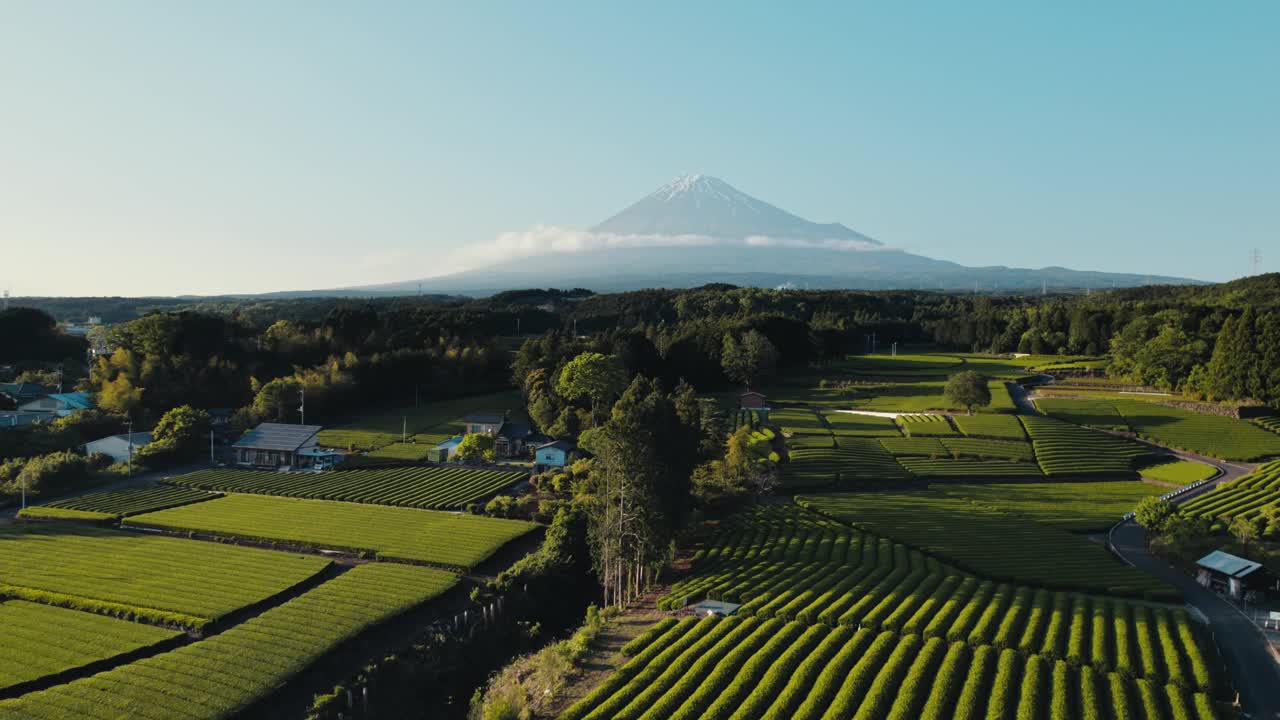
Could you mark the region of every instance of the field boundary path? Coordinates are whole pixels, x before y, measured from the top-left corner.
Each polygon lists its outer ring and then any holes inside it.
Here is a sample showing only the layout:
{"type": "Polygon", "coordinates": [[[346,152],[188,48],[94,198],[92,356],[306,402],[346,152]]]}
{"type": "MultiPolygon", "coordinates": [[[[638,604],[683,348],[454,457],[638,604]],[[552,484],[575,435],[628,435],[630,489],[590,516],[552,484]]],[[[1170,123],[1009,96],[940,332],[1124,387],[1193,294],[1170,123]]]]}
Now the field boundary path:
{"type": "MultiPolygon", "coordinates": [[[[1269,640],[1251,619],[1229,602],[1149,551],[1145,530],[1132,519],[1117,524],[1111,531],[1111,541],[1117,554],[1132,565],[1173,585],[1184,595],[1188,604],[1207,619],[1215,641],[1228,668],[1232,684],[1240,694],[1241,703],[1252,718],[1280,719],[1280,664],[1271,653],[1269,640]]],[[[1221,473],[1216,478],[1175,498],[1174,503],[1181,503],[1209,491],[1223,483],[1230,482],[1252,471],[1250,467],[1171,449],[1147,442],[1182,459],[1203,462],[1217,467],[1221,473]]]]}

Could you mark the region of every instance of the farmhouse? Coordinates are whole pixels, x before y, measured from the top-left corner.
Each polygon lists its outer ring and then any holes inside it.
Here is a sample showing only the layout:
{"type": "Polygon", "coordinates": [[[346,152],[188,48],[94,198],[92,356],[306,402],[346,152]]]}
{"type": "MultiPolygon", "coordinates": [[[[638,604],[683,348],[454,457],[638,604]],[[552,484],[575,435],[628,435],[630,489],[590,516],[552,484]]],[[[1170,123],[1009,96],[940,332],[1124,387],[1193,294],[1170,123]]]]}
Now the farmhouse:
{"type": "Polygon", "coordinates": [[[275,423],[263,423],[244,434],[233,446],[236,464],[244,466],[273,469],[282,468],[305,469],[323,469],[339,462],[343,456],[337,451],[319,447],[316,438],[322,426],[275,423]]]}
{"type": "Polygon", "coordinates": [[[20,412],[53,414],[58,417],[68,416],[80,410],[92,409],[94,405],[92,398],[87,392],[73,392],[71,393],[54,393],[22,404],[17,408],[20,412]]]}
{"type": "Polygon", "coordinates": [[[1224,592],[1234,598],[1242,598],[1248,593],[1276,590],[1277,579],[1259,563],[1221,551],[1215,551],[1197,560],[1197,580],[1203,586],[1219,592],[1224,592]]]}
{"type": "Polygon", "coordinates": [[[114,462],[127,462],[132,456],[137,454],[138,449],[151,443],[152,439],[151,433],[147,432],[136,432],[138,433],[114,435],[86,443],[83,447],[87,454],[100,453],[110,456],[114,462]]]}
{"type": "Polygon", "coordinates": [[[535,465],[541,467],[566,467],[579,452],[575,444],[564,440],[558,440],[535,447],[535,465]]]}
{"type": "Polygon", "coordinates": [[[754,391],[747,391],[739,395],[739,409],[768,409],[767,397],[762,393],[754,391]]]}
{"type": "MultiPolygon", "coordinates": [[[[494,451],[499,458],[508,458],[526,456],[528,448],[540,440],[546,441],[542,436],[534,434],[530,423],[508,421],[505,412],[472,412],[464,417],[464,434],[483,433],[494,437],[494,451]]],[[[448,451],[452,454],[452,448],[448,451]]]]}

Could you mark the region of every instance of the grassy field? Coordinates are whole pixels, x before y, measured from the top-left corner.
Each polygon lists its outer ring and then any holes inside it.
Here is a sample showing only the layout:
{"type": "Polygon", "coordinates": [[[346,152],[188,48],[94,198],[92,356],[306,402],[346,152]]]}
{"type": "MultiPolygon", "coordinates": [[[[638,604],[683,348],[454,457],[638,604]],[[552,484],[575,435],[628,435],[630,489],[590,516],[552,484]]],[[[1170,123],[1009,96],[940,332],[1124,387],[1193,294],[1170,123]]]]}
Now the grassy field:
{"type": "Polygon", "coordinates": [[[166,480],[174,485],[208,490],[366,503],[432,509],[455,510],[509,487],[527,477],[526,473],[444,466],[440,467],[361,468],[322,473],[282,473],[254,470],[220,469],[202,470],[166,480]]]}
{"type": "Polygon", "coordinates": [[[561,716],[562,720],[621,718],[896,718],[1006,717],[1031,718],[1092,717],[1215,718],[1207,692],[1216,688],[1203,638],[1184,611],[990,581],[965,573],[904,546],[791,506],[768,505],[744,511],[722,521],[694,557],[691,570],[658,604],[670,609],[708,597],[744,604],[735,617],[667,620],[623,650],[631,659],[561,716]]]}
{"type": "MultiPolygon", "coordinates": [[[[315,575],[330,564],[324,558],[126,532],[81,525],[42,525],[0,526],[0,543],[6,550],[0,554],[0,595],[195,628],[240,608],[271,597],[315,575]]],[[[214,504],[222,500],[163,511],[173,513],[214,504]]]]}
{"type": "Polygon", "coordinates": [[[952,426],[948,417],[943,415],[912,414],[899,416],[897,420],[908,437],[951,437],[958,436],[959,432],[952,426]]]}
{"type": "Polygon", "coordinates": [[[254,495],[235,494],[212,501],[131,517],[127,523],[131,526],[202,532],[216,535],[287,543],[319,548],[373,553],[381,559],[424,563],[467,570],[484,561],[506,543],[534,529],[533,523],[396,507],[254,495]]]}
{"type": "Polygon", "coordinates": [[[1136,442],[1049,417],[1024,415],[1019,417],[1031,439],[1037,461],[1047,476],[1109,477],[1136,477],[1136,463],[1152,456],[1150,449],[1136,442]]]}
{"type": "Polygon", "coordinates": [[[1142,498],[1161,494],[1165,489],[1140,481],[1109,481],[1105,482],[1050,482],[1003,484],[939,484],[932,488],[947,495],[974,501],[1031,520],[1064,530],[1080,532],[1104,530],[1120,520],[1127,511],[1133,510],[1142,498]]]}
{"type": "Polygon", "coordinates": [[[947,559],[968,570],[989,578],[1063,589],[1076,589],[1132,596],[1147,593],[1168,593],[1172,590],[1147,574],[1121,564],[1099,543],[959,497],[935,490],[895,492],[888,491],[799,496],[796,502],[875,533],[887,536],[947,559]]]}
{"type": "Polygon", "coordinates": [[[368,629],[442,594],[456,583],[455,575],[427,568],[368,563],[357,567],[285,603],[214,636],[86,678],[0,702],[0,719],[56,718],[166,720],[177,718],[230,718],[260,698],[271,693],[340,644],[368,629]]]}
{"type": "Polygon", "coordinates": [[[67,500],[50,503],[44,507],[97,513],[107,518],[114,518],[159,510],[216,498],[218,495],[204,491],[163,485],[145,485],[115,490],[91,493],[67,500]]]}
{"type": "Polygon", "coordinates": [[[969,437],[1025,441],[1027,436],[1022,424],[1016,416],[997,414],[978,414],[973,416],[957,415],[952,418],[955,425],[960,432],[969,437]]]}
{"type": "Polygon", "coordinates": [[[901,437],[902,433],[892,418],[876,416],[862,415],[852,413],[826,412],[824,416],[826,423],[835,435],[843,435],[873,437],[901,437]]]}
{"type": "Polygon", "coordinates": [[[1261,518],[1264,508],[1280,505],[1280,461],[1275,461],[1258,467],[1253,473],[1225,484],[1220,484],[1212,490],[1184,504],[1181,508],[1184,512],[1197,516],[1207,516],[1217,520],[1218,529],[1223,529],[1230,520],[1239,515],[1255,520],[1261,518]]]}
{"type": "Polygon", "coordinates": [[[1145,479],[1181,486],[1214,477],[1218,472],[1217,468],[1203,463],[1191,461],[1174,461],[1140,469],[1141,476],[1145,479]]]}
{"type": "Polygon", "coordinates": [[[0,691],[25,683],[152,646],[178,636],[178,631],[115,619],[110,617],[17,600],[0,602],[0,627],[4,627],[4,651],[0,656],[0,691]]]}
{"type": "Polygon", "coordinates": [[[425,403],[418,407],[401,408],[366,414],[322,431],[317,438],[321,445],[358,450],[377,450],[401,441],[403,431],[417,440],[418,445],[432,446],[445,439],[461,433],[463,415],[473,411],[504,411],[522,409],[524,403],[516,391],[504,392],[425,403]]]}
{"type": "Polygon", "coordinates": [[[1249,422],[1225,416],[1205,414],[1140,400],[1122,399],[1043,399],[1036,402],[1046,413],[1079,424],[1132,430],[1143,437],[1164,445],[1227,460],[1252,461],[1280,455],[1280,436],[1249,422]]]}

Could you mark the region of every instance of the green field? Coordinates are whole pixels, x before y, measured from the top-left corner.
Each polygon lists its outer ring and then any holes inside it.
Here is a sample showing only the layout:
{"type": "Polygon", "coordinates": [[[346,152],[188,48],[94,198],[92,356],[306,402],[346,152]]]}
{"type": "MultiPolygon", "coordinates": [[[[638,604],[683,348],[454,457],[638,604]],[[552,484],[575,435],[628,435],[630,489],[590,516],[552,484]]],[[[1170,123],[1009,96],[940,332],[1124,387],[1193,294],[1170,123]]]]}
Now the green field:
{"type": "Polygon", "coordinates": [[[915,477],[936,480],[992,479],[999,478],[1016,479],[1039,479],[1045,477],[1039,467],[1033,463],[1025,462],[1010,462],[1006,460],[940,459],[913,457],[899,457],[899,463],[915,477]]]}
{"type": "Polygon", "coordinates": [[[904,546],[790,506],[769,505],[744,511],[722,521],[694,557],[691,572],[658,601],[661,608],[674,608],[709,597],[743,604],[735,617],[665,620],[624,648],[631,660],[559,717],[563,720],[627,718],[889,718],[1015,717],[1024,718],[1098,717],[1215,718],[1208,693],[1216,686],[1203,639],[1185,611],[999,583],[966,574],[904,546]]]}
{"type": "Polygon", "coordinates": [[[874,437],[901,437],[901,432],[892,418],[886,417],[863,415],[853,413],[827,412],[824,416],[833,433],[837,435],[844,435],[874,437]]]}
{"type": "MultiPolygon", "coordinates": [[[[245,606],[264,600],[308,579],[327,567],[330,561],[316,557],[134,533],[81,525],[57,524],[32,524],[0,527],[0,542],[6,550],[0,557],[0,595],[195,628],[245,606]]],[[[161,511],[170,513],[188,511],[220,500],[161,511]]]]}
{"type": "Polygon", "coordinates": [[[1025,441],[1027,436],[1022,424],[1017,417],[1011,415],[991,414],[978,414],[973,416],[957,415],[952,418],[955,425],[960,432],[969,437],[1025,441]]]}
{"type": "Polygon", "coordinates": [[[1280,434],[1280,415],[1265,415],[1250,419],[1251,422],[1271,432],[1280,434]]]}
{"type": "Polygon", "coordinates": [[[1025,518],[1065,530],[1080,532],[1104,530],[1119,521],[1124,514],[1134,509],[1142,498],[1161,494],[1165,489],[1140,481],[1108,481],[1104,482],[1050,482],[1003,484],[939,484],[932,488],[950,496],[971,500],[1025,518]]]}
{"type": "Polygon", "coordinates": [[[1112,403],[1089,399],[1061,398],[1043,398],[1036,401],[1037,406],[1045,413],[1053,417],[1076,424],[1111,430],[1130,431],[1130,427],[1112,403]]]}
{"type": "Polygon", "coordinates": [[[410,442],[395,442],[381,447],[368,453],[368,457],[411,462],[419,462],[428,459],[430,452],[439,442],[417,441],[418,436],[414,436],[410,442]]]}
{"type": "Polygon", "coordinates": [[[1075,535],[937,490],[903,492],[887,491],[810,495],[796,498],[802,505],[947,559],[968,570],[988,578],[1065,589],[1078,589],[1133,597],[1145,593],[1167,594],[1173,590],[1149,575],[1120,563],[1101,545],[1075,535]]]}
{"type": "Polygon", "coordinates": [[[462,416],[471,411],[503,411],[523,408],[523,402],[518,393],[511,391],[486,395],[465,397],[428,403],[418,407],[401,408],[366,414],[349,421],[321,431],[317,439],[321,445],[358,450],[377,450],[402,440],[402,431],[415,438],[418,444],[429,447],[462,432],[462,416]]]}
{"type": "Polygon", "coordinates": [[[0,656],[0,691],[18,685],[146,648],[181,635],[178,631],[140,624],[94,614],[16,600],[0,602],[0,627],[4,628],[4,651],[0,656]]]}
{"type": "Polygon", "coordinates": [[[1045,412],[1069,421],[1089,425],[1108,427],[1112,416],[1118,418],[1118,425],[1132,430],[1142,437],[1167,446],[1227,460],[1253,461],[1280,455],[1280,436],[1249,422],[1225,416],[1197,413],[1192,411],[1139,400],[1117,399],[1045,399],[1037,401],[1045,412]]]}
{"type": "Polygon", "coordinates": [[[508,542],[534,529],[534,523],[397,507],[255,495],[234,494],[212,501],[132,517],[127,521],[130,526],[208,533],[214,535],[293,544],[315,548],[374,553],[380,559],[423,563],[467,570],[481,563],[508,542]]]}
{"type": "Polygon", "coordinates": [[[1211,478],[1218,474],[1218,469],[1205,463],[1190,461],[1174,461],[1140,469],[1141,476],[1146,479],[1180,486],[1211,478]]]}
{"type": "Polygon", "coordinates": [[[217,719],[233,717],[259,699],[273,692],[335,647],[364,631],[442,594],[456,583],[456,576],[432,569],[378,563],[361,565],[285,603],[214,636],[86,678],[0,702],[0,719],[56,718],[170,720],[177,718],[217,719]]]}
{"type": "Polygon", "coordinates": [[[488,497],[527,478],[526,473],[444,466],[430,467],[355,468],[321,473],[283,473],[257,470],[215,469],[198,471],[166,480],[174,485],[207,490],[365,503],[445,510],[463,509],[467,504],[488,497]]]}
{"type": "Polygon", "coordinates": [[[1023,423],[1032,442],[1036,459],[1046,475],[1056,476],[1107,477],[1136,477],[1135,468],[1138,462],[1152,456],[1152,451],[1139,443],[1056,419],[1042,416],[1022,415],[1017,418],[1023,423]]]}
{"type": "Polygon", "coordinates": [[[146,485],[116,490],[92,493],[70,499],[51,503],[43,507],[98,513],[108,518],[114,518],[153,511],[213,499],[219,496],[205,491],[162,485],[146,485]]]}
{"type": "Polygon", "coordinates": [[[1252,519],[1260,519],[1265,508],[1280,505],[1280,461],[1275,461],[1257,468],[1255,472],[1225,484],[1220,484],[1210,491],[1193,499],[1180,507],[1183,512],[1196,516],[1207,516],[1219,521],[1219,529],[1223,529],[1230,520],[1239,515],[1252,519]]]}
{"type": "Polygon", "coordinates": [[[949,437],[958,436],[959,432],[952,426],[948,417],[944,415],[910,414],[898,416],[897,420],[908,437],[949,437]]]}

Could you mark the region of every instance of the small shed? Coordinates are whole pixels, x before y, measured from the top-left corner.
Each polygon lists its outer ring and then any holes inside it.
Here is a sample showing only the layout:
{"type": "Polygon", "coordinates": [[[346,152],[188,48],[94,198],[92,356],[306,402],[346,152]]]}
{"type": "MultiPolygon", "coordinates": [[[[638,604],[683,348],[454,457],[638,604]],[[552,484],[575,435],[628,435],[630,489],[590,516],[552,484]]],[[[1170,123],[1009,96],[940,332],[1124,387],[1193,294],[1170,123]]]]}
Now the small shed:
{"type": "Polygon", "coordinates": [[[535,465],[545,467],[564,467],[570,464],[573,456],[577,451],[576,444],[563,440],[558,440],[538,446],[535,450],[535,465]]]}
{"type": "Polygon", "coordinates": [[[755,410],[768,409],[767,397],[762,393],[754,391],[747,391],[740,394],[738,399],[740,409],[750,409],[755,410]]]}
{"type": "Polygon", "coordinates": [[[1248,592],[1263,592],[1274,589],[1275,579],[1260,563],[1217,550],[1197,560],[1197,580],[1203,586],[1219,592],[1224,592],[1234,598],[1243,598],[1248,592]]]}

